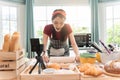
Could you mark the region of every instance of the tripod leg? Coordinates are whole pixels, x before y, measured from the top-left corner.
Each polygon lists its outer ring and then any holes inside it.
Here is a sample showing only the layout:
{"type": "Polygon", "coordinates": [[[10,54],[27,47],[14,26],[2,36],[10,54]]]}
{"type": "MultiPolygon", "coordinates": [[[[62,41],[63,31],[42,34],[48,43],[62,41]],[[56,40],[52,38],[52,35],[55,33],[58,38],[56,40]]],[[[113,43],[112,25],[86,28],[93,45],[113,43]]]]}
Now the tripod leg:
{"type": "Polygon", "coordinates": [[[30,75],[38,63],[38,61],[37,61],[30,71],[29,73],[30,75]]]}
{"type": "Polygon", "coordinates": [[[41,68],[43,69],[47,68],[46,67],[41,56],[40,55],[40,60],[41,68]]]}
{"type": "Polygon", "coordinates": [[[42,70],[41,63],[39,62],[38,70],[38,74],[40,74],[42,70]]]}
{"type": "Polygon", "coordinates": [[[46,69],[46,67],[43,61],[41,64],[41,67],[44,69],[46,69]]]}

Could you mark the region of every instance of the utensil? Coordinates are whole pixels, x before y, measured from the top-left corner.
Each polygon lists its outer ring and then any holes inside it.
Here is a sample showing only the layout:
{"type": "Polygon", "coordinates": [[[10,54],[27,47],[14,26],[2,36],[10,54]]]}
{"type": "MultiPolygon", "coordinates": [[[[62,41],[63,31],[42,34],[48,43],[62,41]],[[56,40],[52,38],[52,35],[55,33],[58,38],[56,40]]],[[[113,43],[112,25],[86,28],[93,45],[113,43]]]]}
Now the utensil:
{"type": "Polygon", "coordinates": [[[109,55],[111,52],[109,50],[101,40],[99,40],[99,41],[105,49],[109,55]]]}

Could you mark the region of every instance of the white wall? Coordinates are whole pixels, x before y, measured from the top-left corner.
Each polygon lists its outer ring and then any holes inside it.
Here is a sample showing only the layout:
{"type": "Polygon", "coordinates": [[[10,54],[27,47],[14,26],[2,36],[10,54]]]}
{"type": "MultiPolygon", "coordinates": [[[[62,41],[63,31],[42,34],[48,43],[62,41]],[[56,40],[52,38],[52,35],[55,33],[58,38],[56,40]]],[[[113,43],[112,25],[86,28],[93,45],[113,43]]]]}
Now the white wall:
{"type": "Polygon", "coordinates": [[[35,0],[34,3],[35,1],[35,5],[48,6],[53,6],[51,5],[56,6],[73,6],[76,5],[74,6],[78,5],[82,5],[85,4],[83,5],[88,4],[89,0],[35,0]]]}
{"type": "Polygon", "coordinates": [[[100,31],[99,29],[100,33],[100,36],[99,34],[100,40],[101,40],[105,42],[107,36],[105,35],[107,35],[106,30],[106,26],[105,13],[105,8],[103,7],[105,7],[102,3],[100,4],[99,5],[99,23],[100,29],[99,27],[100,31]]]}
{"type": "Polygon", "coordinates": [[[23,48],[25,49],[26,45],[26,30],[25,25],[26,27],[25,20],[25,5],[18,5],[18,31],[20,32],[21,36],[21,43],[23,48]]]}

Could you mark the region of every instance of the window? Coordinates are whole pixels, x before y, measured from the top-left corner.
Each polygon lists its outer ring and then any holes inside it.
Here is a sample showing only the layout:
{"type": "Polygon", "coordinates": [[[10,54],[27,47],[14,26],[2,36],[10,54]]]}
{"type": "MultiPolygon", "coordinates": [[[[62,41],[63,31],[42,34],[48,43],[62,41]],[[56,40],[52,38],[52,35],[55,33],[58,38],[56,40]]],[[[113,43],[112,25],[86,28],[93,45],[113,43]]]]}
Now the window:
{"type": "Polygon", "coordinates": [[[88,6],[35,6],[34,9],[34,17],[35,31],[34,30],[35,34],[35,37],[42,37],[43,30],[45,25],[51,23],[51,19],[52,15],[51,17],[53,11],[58,8],[58,9],[60,8],[65,10],[67,14],[66,18],[67,17],[66,23],[69,23],[73,29],[73,31],[75,34],[78,33],[89,33],[91,32],[90,23],[90,7],[88,6]]]}
{"type": "Polygon", "coordinates": [[[1,44],[0,42],[0,45],[2,49],[3,38],[4,40],[4,35],[9,33],[10,34],[11,34],[15,31],[17,31],[17,8],[16,7],[6,6],[2,6],[4,5],[0,6],[0,14],[1,12],[0,16],[1,14],[0,21],[0,26],[1,24],[0,29],[1,27],[0,33],[1,31],[0,36],[0,41],[1,43],[2,42],[1,44]]]}
{"type": "Polygon", "coordinates": [[[25,45],[25,40],[23,39],[25,39],[23,35],[25,35],[24,32],[25,34],[24,29],[25,31],[24,25],[25,25],[24,21],[25,23],[24,19],[25,21],[24,5],[22,4],[13,3],[4,1],[0,1],[0,43],[1,41],[0,45],[0,49],[2,49],[3,42],[4,36],[4,35],[9,33],[10,34],[11,34],[16,31],[20,32],[21,36],[22,34],[21,38],[22,40],[21,41],[22,47],[26,47],[25,46],[24,43],[25,45]]]}
{"type": "Polygon", "coordinates": [[[1,10],[2,14],[2,21],[1,19],[2,23],[2,33],[3,35],[9,33],[13,33],[11,32],[17,31],[17,8],[15,7],[3,6],[1,7],[2,11],[1,10]]]}
{"type": "Polygon", "coordinates": [[[101,20],[101,24],[104,24],[101,26],[105,26],[103,27],[105,28],[101,27],[102,29],[100,30],[105,32],[103,32],[104,34],[102,34],[102,32],[101,33],[102,38],[103,36],[104,35],[104,40],[106,43],[107,44],[111,44],[120,45],[120,11],[119,13],[120,7],[120,3],[111,3],[107,4],[103,4],[100,6],[104,6],[100,9],[103,10],[102,14],[103,15],[99,17],[102,17],[103,21],[103,23],[101,20]],[[104,29],[106,30],[103,30],[104,29]]]}
{"type": "Polygon", "coordinates": [[[120,14],[119,9],[120,11],[120,5],[114,5],[112,6],[107,6],[106,9],[106,20],[107,34],[107,43],[111,43],[118,44],[120,45],[120,14]]]}

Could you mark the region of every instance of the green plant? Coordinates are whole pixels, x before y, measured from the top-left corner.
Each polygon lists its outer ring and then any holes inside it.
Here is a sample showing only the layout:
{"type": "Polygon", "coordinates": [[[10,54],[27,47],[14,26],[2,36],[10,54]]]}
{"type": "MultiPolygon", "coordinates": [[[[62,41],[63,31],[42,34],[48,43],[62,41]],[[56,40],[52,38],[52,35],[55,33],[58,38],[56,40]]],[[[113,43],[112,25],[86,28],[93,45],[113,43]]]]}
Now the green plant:
{"type": "Polygon", "coordinates": [[[114,43],[120,45],[120,24],[115,24],[114,27],[110,27],[107,31],[108,36],[107,43],[114,43]]]}

